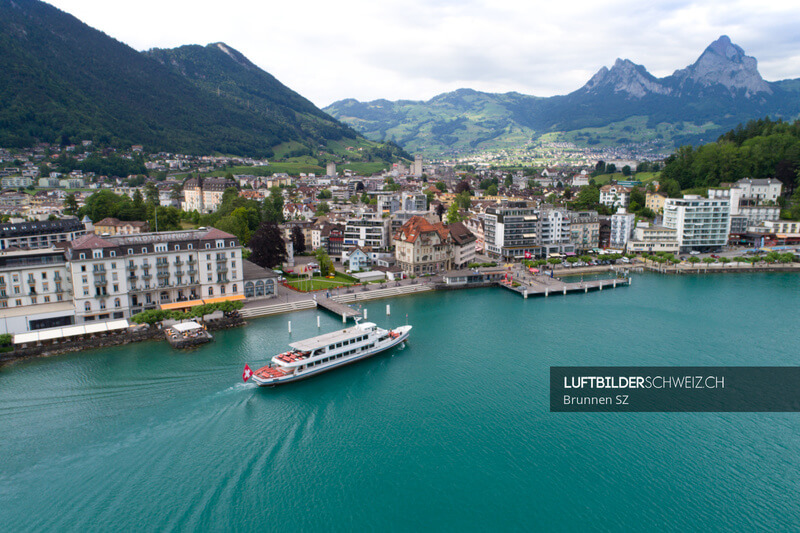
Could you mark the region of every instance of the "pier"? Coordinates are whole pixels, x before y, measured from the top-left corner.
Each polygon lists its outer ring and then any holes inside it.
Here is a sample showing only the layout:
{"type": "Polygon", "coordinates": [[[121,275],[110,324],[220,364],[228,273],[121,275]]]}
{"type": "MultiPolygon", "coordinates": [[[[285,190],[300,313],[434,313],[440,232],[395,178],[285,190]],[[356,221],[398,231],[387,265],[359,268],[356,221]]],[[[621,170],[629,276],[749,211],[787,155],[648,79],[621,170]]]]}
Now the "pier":
{"type": "Polygon", "coordinates": [[[350,318],[360,318],[362,313],[345,304],[333,300],[329,298],[317,298],[317,305],[342,317],[344,321],[350,318]]]}
{"type": "Polygon", "coordinates": [[[631,282],[630,278],[617,278],[598,280],[571,282],[565,282],[545,276],[534,276],[518,280],[520,286],[512,286],[501,281],[497,284],[506,289],[517,293],[526,298],[533,296],[565,295],[569,293],[596,291],[601,291],[608,288],[613,289],[622,286],[628,286],[631,282]]]}

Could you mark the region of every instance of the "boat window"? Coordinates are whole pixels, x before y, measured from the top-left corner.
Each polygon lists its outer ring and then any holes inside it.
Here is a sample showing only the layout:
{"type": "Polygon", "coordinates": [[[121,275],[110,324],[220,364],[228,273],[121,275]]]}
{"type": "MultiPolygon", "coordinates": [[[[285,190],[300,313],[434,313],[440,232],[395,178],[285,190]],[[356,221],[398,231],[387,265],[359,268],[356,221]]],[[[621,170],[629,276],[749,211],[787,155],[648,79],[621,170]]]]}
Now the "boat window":
{"type": "Polygon", "coordinates": [[[342,347],[342,343],[341,342],[336,344],[336,348],[340,348],[342,347]]]}

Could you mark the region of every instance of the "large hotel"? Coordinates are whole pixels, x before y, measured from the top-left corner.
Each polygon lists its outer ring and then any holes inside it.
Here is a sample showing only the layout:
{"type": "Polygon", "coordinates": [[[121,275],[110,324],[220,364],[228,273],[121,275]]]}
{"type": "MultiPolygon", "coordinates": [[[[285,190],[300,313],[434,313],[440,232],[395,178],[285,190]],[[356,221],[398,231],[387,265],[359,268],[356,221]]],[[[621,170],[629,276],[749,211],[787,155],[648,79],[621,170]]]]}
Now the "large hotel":
{"type": "Polygon", "coordinates": [[[242,260],[242,247],[236,237],[214,228],[193,230],[108,236],[88,234],[47,249],[11,249],[0,252],[0,333],[18,333],[105,321],[125,319],[149,309],[186,309],[198,304],[275,296],[275,273],[242,260]]]}

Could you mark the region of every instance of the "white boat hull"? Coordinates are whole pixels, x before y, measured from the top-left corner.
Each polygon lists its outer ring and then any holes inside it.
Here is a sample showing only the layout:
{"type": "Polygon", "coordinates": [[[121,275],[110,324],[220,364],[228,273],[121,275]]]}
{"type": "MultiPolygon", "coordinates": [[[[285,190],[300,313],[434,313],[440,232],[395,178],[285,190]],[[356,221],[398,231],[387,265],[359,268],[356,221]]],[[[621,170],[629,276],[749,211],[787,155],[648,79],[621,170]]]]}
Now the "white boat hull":
{"type": "Polygon", "coordinates": [[[412,326],[402,326],[391,330],[400,334],[398,337],[387,341],[371,350],[352,355],[351,357],[330,363],[322,366],[295,372],[282,377],[264,378],[254,374],[251,379],[259,386],[275,386],[305,379],[353,363],[363,360],[388,350],[403,343],[408,339],[412,326]]]}

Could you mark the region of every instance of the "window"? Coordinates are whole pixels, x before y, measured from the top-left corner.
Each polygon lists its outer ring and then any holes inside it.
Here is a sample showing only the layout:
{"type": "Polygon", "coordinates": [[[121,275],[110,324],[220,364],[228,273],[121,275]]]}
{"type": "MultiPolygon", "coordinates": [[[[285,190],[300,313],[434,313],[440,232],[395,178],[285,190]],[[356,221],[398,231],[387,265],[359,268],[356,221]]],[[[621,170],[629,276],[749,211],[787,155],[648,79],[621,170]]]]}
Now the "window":
{"type": "Polygon", "coordinates": [[[84,308],[87,312],[91,310],[91,303],[87,301],[87,302],[84,303],[84,308]]]}
{"type": "Polygon", "coordinates": [[[206,249],[210,249],[211,247],[210,243],[206,243],[205,247],[206,249]]]}
{"type": "MultiPolygon", "coordinates": [[[[231,258],[234,259],[235,259],[235,252],[231,252],[230,255],[231,258]]],[[[233,244],[230,245],[233,246],[233,244]]]]}
{"type": "Polygon", "coordinates": [[[103,253],[102,250],[93,250],[93,258],[101,258],[103,257],[103,253]]]}
{"type": "Polygon", "coordinates": [[[146,254],[148,253],[147,248],[146,247],[142,248],[142,249],[141,253],[146,254]]]}
{"type": "Polygon", "coordinates": [[[233,284],[232,289],[232,290],[235,294],[237,291],[237,284],[233,284]]]}
{"type": "Polygon", "coordinates": [[[210,261],[211,259],[211,254],[207,254],[207,260],[210,261]]]}
{"type": "MultiPolygon", "coordinates": [[[[84,259],[86,258],[85,253],[81,253],[80,255],[79,253],[79,259],[83,260],[84,259]]],[[[84,268],[86,267],[81,267],[84,268]]]]}
{"type": "Polygon", "coordinates": [[[213,288],[214,287],[209,287],[208,290],[208,294],[209,296],[213,296],[214,293],[213,288]]]}
{"type": "Polygon", "coordinates": [[[193,250],[193,244],[188,244],[188,248],[189,250],[193,250]]]}
{"type": "Polygon", "coordinates": [[[223,285],[222,284],[220,288],[220,292],[222,295],[226,294],[226,287],[223,285]]]}
{"type": "Polygon", "coordinates": [[[134,252],[133,249],[128,249],[127,253],[129,254],[127,255],[133,255],[134,252]]]}
{"type": "Polygon", "coordinates": [[[41,275],[41,279],[46,280],[47,278],[47,274],[46,272],[42,272],[41,275]]]}
{"type": "MultiPolygon", "coordinates": [[[[114,257],[116,256],[116,252],[114,251],[110,251],[109,254],[110,257],[114,257]]],[[[112,266],[112,268],[116,268],[114,267],[112,266]]]]}

